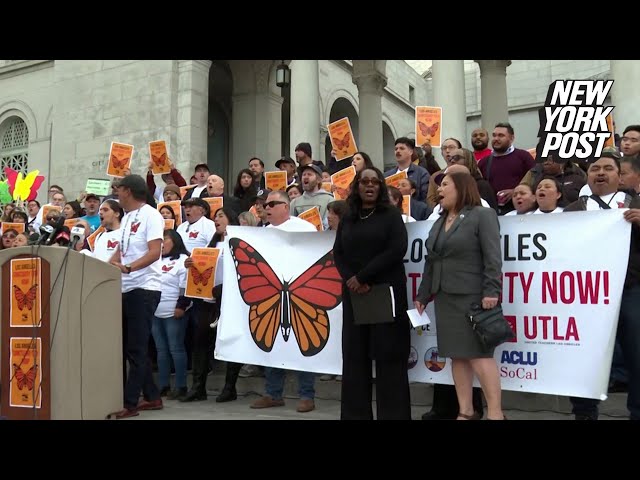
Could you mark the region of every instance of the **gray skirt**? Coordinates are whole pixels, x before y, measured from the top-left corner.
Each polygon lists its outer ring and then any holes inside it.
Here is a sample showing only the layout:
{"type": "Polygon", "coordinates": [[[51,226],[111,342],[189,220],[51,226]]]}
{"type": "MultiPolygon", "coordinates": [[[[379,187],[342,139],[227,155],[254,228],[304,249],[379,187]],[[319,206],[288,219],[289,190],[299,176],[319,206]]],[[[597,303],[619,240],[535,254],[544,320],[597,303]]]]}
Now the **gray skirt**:
{"type": "Polygon", "coordinates": [[[439,291],[435,297],[434,303],[436,318],[436,325],[438,348],[438,352],[440,356],[451,358],[471,359],[478,358],[492,358],[495,350],[486,351],[475,334],[466,315],[473,303],[481,304],[482,294],[469,295],[449,294],[439,291]]]}

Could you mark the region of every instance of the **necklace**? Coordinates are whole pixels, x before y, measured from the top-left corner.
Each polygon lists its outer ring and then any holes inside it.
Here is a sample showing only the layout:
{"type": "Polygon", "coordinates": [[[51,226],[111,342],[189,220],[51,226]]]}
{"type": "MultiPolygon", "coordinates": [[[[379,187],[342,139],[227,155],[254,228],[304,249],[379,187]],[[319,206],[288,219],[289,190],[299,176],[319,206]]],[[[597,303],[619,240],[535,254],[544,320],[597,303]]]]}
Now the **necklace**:
{"type": "Polygon", "coordinates": [[[135,219],[134,217],[133,223],[129,221],[131,211],[127,215],[127,220],[125,224],[122,228],[121,243],[120,242],[121,252],[121,258],[125,257],[129,247],[131,235],[131,226],[137,223],[138,218],[140,211],[142,207],[139,207],[136,212],[135,219]],[[127,237],[126,248],[125,245],[125,234],[127,226],[130,226],[129,230],[129,234],[127,237]]]}
{"type": "Polygon", "coordinates": [[[368,218],[376,211],[376,207],[374,207],[372,211],[368,214],[363,217],[360,213],[359,216],[362,221],[368,218]]]}
{"type": "Polygon", "coordinates": [[[456,215],[452,215],[454,216],[449,215],[446,220],[447,222],[451,222],[454,221],[457,216],[457,213],[456,215]]]}

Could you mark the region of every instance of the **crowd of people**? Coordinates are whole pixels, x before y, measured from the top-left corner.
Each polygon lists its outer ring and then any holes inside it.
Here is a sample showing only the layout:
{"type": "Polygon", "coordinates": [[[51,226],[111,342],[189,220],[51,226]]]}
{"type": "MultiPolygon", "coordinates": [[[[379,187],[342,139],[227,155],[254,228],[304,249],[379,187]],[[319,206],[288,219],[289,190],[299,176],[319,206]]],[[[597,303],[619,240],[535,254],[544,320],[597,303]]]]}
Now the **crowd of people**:
{"type": "MultiPolygon", "coordinates": [[[[486,419],[503,420],[499,374],[493,351],[482,346],[465,319],[471,303],[490,309],[497,305],[501,290],[500,215],[542,214],[625,207],[625,218],[633,224],[629,262],[612,371],[612,389],[627,389],[630,418],[640,420],[640,357],[633,340],[639,338],[640,278],[640,126],[626,127],[619,146],[607,149],[592,163],[581,164],[552,155],[536,162],[528,151],[514,147],[515,133],[510,123],[498,123],[492,132],[476,128],[470,139],[471,149],[465,148],[459,139],[446,138],[441,147],[445,168],[439,167],[428,144],[417,146],[411,138],[401,137],[395,141],[396,166],[382,173],[364,151],[338,162],[333,151],[327,165],[314,159],[308,142],[295,146],[295,160],[285,155],[274,165],[288,174],[286,190],[267,190],[264,161],[254,156],[238,174],[229,195],[223,179],[203,164],[196,165],[188,183],[174,165],[159,186],[150,166],[146,178],[131,173],[113,181],[111,194],[103,198],[87,193],[68,201],[61,186],[50,186],[46,206],[33,199],[21,209],[14,204],[4,205],[2,222],[25,224],[24,233],[12,228],[3,231],[1,249],[26,245],[42,224],[72,219],[89,234],[102,227],[92,248],[87,239],[76,247],[81,252],[113,265],[122,271],[124,373],[124,407],[115,418],[129,418],[144,410],[163,409],[163,399],[191,402],[207,399],[206,381],[211,366],[223,284],[213,287],[211,301],[185,297],[185,272],[194,264],[190,254],[197,247],[217,247],[226,256],[228,225],[275,228],[291,232],[316,231],[316,227],[297,216],[317,206],[325,229],[336,231],[334,253],[336,265],[343,280],[343,359],[341,419],[373,419],[372,392],[376,387],[377,419],[411,419],[408,371],[410,340],[404,258],[407,248],[406,222],[436,219],[427,239],[428,258],[414,305],[421,312],[431,300],[435,304],[439,355],[451,358],[454,386],[435,385],[432,410],[423,415],[424,420],[446,419],[475,420],[485,417],[482,392],[487,402],[486,419]],[[359,299],[381,285],[391,285],[395,302],[395,317],[357,324],[359,299]],[[345,200],[338,200],[322,186],[332,175],[352,165],[356,173],[345,200]],[[175,209],[157,204],[180,200],[182,222],[167,230],[165,220],[177,220],[175,209]],[[205,198],[222,197],[222,207],[213,211],[205,198]],[[410,196],[410,216],[402,211],[404,195],[410,196]],[[404,172],[404,178],[387,186],[387,178],[404,172]],[[190,387],[187,383],[189,363],[193,374],[190,387]],[[157,363],[158,374],[154,382],[152,364],[157,363]],[[474,375],[482,388],[472,388],[474,375]]],[[[215,402],[235,401],[238,376],[265,375],[265,393],[250,406],[255,409],[283,406],[285,370],[227,363],[225,385],[215,402]]],[[[315,372],[297,372],[299,396],[297,411],[303,413],[315,410],[315,372]]],[[[598,400],[571,398],[576,419],[598,419],[598,400]]]]}

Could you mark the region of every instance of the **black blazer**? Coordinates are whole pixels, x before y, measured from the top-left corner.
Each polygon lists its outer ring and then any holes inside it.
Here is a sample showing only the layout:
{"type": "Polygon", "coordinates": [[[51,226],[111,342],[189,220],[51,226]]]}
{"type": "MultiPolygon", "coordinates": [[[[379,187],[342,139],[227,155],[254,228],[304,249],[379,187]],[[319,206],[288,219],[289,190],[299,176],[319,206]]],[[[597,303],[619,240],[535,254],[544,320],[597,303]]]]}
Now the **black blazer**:
{"type": "Polygon", "coordinates": [[[502,272],[502,256],[500,244],[500,229],[497,214],[493,209],[482,207],[464,207],[451,227],[446,240],[441,251],[435,251],[437,236],[445,234],[444,226],[446,215],[441,216],[432,227],[427,240],[428,255],[425,264],[422,281],[418,291],[417,300],[424,304],[428,303],[429,297],[441,290],[446,293],[455,294],[480,294],[484,297],[499,297],[501,292],[502,272]]]}

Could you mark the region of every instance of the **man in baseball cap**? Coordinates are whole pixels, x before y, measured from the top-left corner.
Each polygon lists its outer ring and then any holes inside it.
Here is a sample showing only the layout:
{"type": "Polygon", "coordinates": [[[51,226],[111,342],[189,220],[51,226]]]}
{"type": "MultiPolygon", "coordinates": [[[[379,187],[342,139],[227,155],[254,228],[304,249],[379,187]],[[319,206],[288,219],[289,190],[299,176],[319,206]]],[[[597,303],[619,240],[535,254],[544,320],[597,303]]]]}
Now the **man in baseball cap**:
{"type": "Polygon", "coordinates": [[[326,229],[328,228],[327,217],[327,204],[334,200],[333,195],[321,188],[322,182],[322,169],[317,165],[311,163],[301,167],[301,184],[303,191],[303,195],[294,199],[290,205],[290,211],[292,216],[298,216],[302,213],[312,208],[317,206],[326,229]]]}
{"type": "Polygon", "coordinates": [[[100,199],[97,195],[93,193],[88,193],[84,200],[84,206],[86,211],[86,215],[80,218],[86,221],[90,226],[93,233],[100,225],[100,218],[98,213],[99,207],[101,203],[100,199]]]}
{"type": "Polygon", "coordinates": [[[296,166],[295,162],[292,158],[287,156],[284,156],[276,162],[275,165],[279,170],[287,172],[287,185],[298,182],[298,178],[296,174],[296,166]]]}

